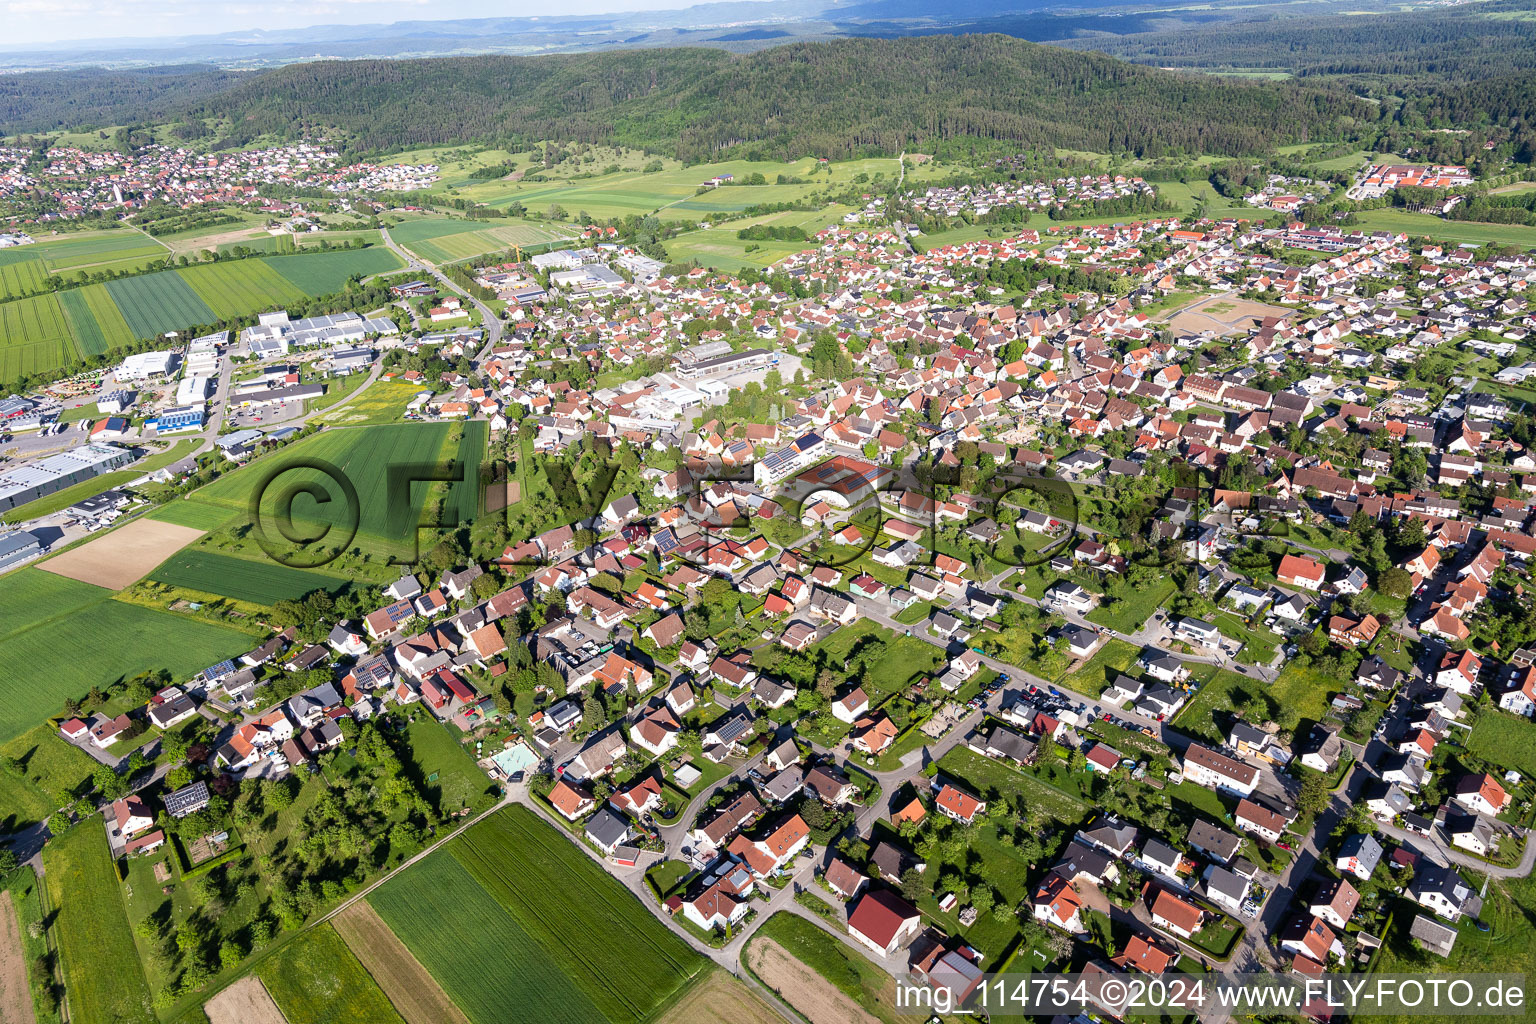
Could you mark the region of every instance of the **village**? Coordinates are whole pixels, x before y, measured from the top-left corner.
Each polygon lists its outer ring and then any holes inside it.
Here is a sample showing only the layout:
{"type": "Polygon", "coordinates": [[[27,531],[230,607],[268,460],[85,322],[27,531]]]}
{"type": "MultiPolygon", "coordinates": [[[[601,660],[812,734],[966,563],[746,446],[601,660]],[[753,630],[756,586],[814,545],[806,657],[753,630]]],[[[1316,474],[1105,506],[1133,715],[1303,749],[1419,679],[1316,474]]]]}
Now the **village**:
{"type": "MultiPolygon", "coordinates": [[[[397,424],[479,423],[515,468],[504,544],[370,589],[354,616],[279,627],[249,652],[157,688],[140,707],[63,718],[59,735],[107,766],[144,738],[195,722],[209,755],[192,780],[154,781],[111,802],[106,822],[114,852],[155,855],[176,818],[203,811],[216,792],[319,771],[369,727],[426,714],[456,735],[498,793],[555,824],[671,927],[729,967],[774,911],[800,916],[890,975],[967,1001],[1004,964],[1158,976],[1266,968],[1308,977],[1370,968],[1393,941],[1445,959],[1479,930],[1486,879],[1529,875],[1533,784],[1521,746],[1536,727],[1536,634],[1529,634],[1536,469],[1521,383],[1531,371],[1533,253],[1416,243],[1397,233],[1167,217],[1082,228],[1048,228],[923,249],[901,225],[835,225],[764,273],[674,272],[618,239],[473,268],[500,314],[433,273],[391,279],[402,325],[353,313],[309,322],[270,313],[238,334],[197,339],[175,357],[132,356],[117,379],[199,378],[197,427],[217,435],[223,409],[306,385],[295,359],[414,390],[397,424]],[[579,509],[553,488],[554,464],[588,489],[579,509]],[[591,492],[598,455],[618,460],[608,491],[591,492]]],[[[256,468],[268,460],[264,422],[218,438],[224,459],[256,468]]],[[[994,205],[998,196],[928,194],[933,203],[994,205]]],[[[104,184],[112,175],[83,157],[66,168],[104,184]]],[[[5,414],[38,417],[37,405],[17,398],[5,414]]]]}

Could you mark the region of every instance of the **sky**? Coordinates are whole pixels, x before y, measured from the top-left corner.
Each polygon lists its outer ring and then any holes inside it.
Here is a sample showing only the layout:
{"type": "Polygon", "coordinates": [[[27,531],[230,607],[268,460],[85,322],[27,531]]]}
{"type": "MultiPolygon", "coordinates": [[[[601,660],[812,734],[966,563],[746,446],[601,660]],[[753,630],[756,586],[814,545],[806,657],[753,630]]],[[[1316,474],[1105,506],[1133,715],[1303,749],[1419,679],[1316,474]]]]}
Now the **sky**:
{"type": "MultiPolygon", "coordinates": [[[[586,14],[688,7],[699,0],[561,0],[553,5],[546,0],[457,0],[447,4],[433,0],[167,0],[0,0],[5,31],[0,38],[0,49],[13,50],[46,42],[51,50],[68,41],[189,36],[262,29],[288,29],[327,24],[376,24],[446,18],[512,17],[586,14]]],[[[317,40],[317,49],[323,50],[323,40],[317,40]]]]}

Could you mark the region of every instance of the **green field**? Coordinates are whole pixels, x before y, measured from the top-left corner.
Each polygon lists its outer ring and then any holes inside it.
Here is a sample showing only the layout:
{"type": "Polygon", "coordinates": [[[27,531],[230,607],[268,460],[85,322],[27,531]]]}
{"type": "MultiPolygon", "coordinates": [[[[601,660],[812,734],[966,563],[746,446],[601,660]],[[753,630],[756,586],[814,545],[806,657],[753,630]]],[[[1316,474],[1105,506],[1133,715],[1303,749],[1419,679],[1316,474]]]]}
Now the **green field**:
{"type": "Polygon", "coordinates": [[[569,232],[525,221],[502,223],[454,218],[424,218],[404,222],[391,229],[391,238],[431,261],[448,262],[471,258],[489,252],[509,249],[515,245],[533,245],[567,237],[569,232]]]}
{"type": "Polygon", "coordinates": [[[99,355],[138,340],[104,284],[95,284],[58,293],[60,303],[67,317],[77,346],[84,355],[99,355]]]}
{"type": "Polygon", "coordinates": [[[318,588],[334,594],[350,586],[350,580],[314,571],[290,568],[271,561],[241,558],[200,549],[183,549],[154,570],[148,578],[164,584],[264,605],[273,605],[279,601],[302,597],[318,588]]]}
{"type": "Polygon", "coordinates": [[[322,422],[338,425],[385,424],[400,423],[408,405],[415,396],[430,388],[402,381],[379,380],[370,385],[367,390],[341,408],[327,412],[319,417],[322,422]]]}
{"type": "Polygon", "coordinates": [[[0,300],[34,294],[46,290],[47,269],[39,257],[31,252],[31,245],[0,250],[0,300]]]}
{"type": "Polygon", "coordinates": [[[259,259],[246,259],[179,269],[176,273],[183,277],[197,295],[217,316],[234,318],[268,310],[302,300],[305,296],[300,290],[269,267],[266,261],[259,259]]]}
{"type": "Polygon", "coordinates": [[[162,506],[148,515],[149,519],[210,531],[217,529],[232,520],[238,514],[225,507],[202,502],[195,496],[174,501],[162,506]]]}
{"type": "Polygon", "coordinates": [[[48,592],[49,585],[38,580],[52,575],[30,567],[6,577],[0,595],[0,743],[12,739],[56,713],[66,698],[83,696],[92,686],[105,686],[143,671],[165,668],[179,681],[214,663],[257,646],[252,636],[230,628],[182,615],[117,601],[104,589],[68,581],[46,604],[38,602],[37,595],[48,592]],[[47,672],[36,671],[40,665],[50,666],[47,672]]]}
{"type": "Polygon", "coordinates": [[[394,253],[381,245],[365,249],[334,252],[305,252],[263,260],[264,264],[306,295],[316,297],[331,294],[343,289],[353,275],[369,276],[398,269],[404,264],[394,253]]]}
{"type": "Polygon", "coordinates": [[[43,855],[50,903],[57,915],[55,927],[71,1020],[119,1024],[154,1023],[150,993],[137,955],[101,818],[92,816],[48,844],[43,855]]]}
{"type": "Polygon", "coordinates": [[[1536,248],[1536,226],[1504,224],[1487,224],[1470,221],[1454,221],[1427,214],[1394,209],[1378,209],[1356,213],[1361,228],[1367,230],[1386,230],[1451,242],[1464,243],[1511,245],[1536,248]]]}
{"type": "Polygon", "coordinates": [[[52,722],[45,722],[0,747],[0,754],[15,761],[15,770],[0,769],[0,834],[10,834],[33,822],[45,820],[52,812],[70,802],[90,786],[90,777],[97,763],[82,751],[63,739],[52,722]]]}
{"type": "Polygon", "coordinates": [[[74,357],[68,326],[56,297],[52,295],[42,295],[0,303],[0,380],[12,380],[24,374],[45,372],[65,364],[74,357]]]}
{"type": "Polygon", "coordinates": [[[162,258],[168,253],[166,247],[138,231],[114,230],[106,232],[86,234],[58,240],[39,240],[35,248],[38,254],[53,272],[58,272],[133,259],[162,258]]]}
{"type": "Polygon", "coordinates": [[[495,787],[456,737],[458,733],[429,715],[421,715],[412,720],[408,728],[408,741],[411,759],[421,778],[421,785],[438,810],[446,814],[468,807],[477,810],[484,810],[494,801],[495,787]]]}
{"type": "Polygon", "coordinates": [[[757,268],[767,267],[788,256],[815,246],[815,241],[745,240],[737,237],[738,230],[757,225],[801,227],[809,237],[824,227],[839,223],[850,208],[834,204],[820,211],[789,211],[736,221],[731,221],[721,226],[685,232],[667,242],[668,253],[674,261],[689,262],[696,260],[702,265],[729,271],[750,267],[757,268]]]}
{"type": "MultiPolygon", "coordinates": [[[[456,457],[468,464],[465,478],[469,483],[448,487],[449,506],[464,523],[475,517],[478,504],[478,465],[485,450],[486,424],[473,422],[461,425],[406,423],[330,430],[313,436],[215,481],[197,494],[200,502],[224,507],[232,513],[248,515],[253,491],[267,478],[275,482],[264,492],[262,510],[264,520],[279,513],[278,499],[304,483],[314,483],[334,499],[322,506],[301,495],[292,505],[295,524],[305,536],[314,537],[324,525],[340,530],[349,524],[349,513],[357,516],[357,536],[349,546],[401,556],[412,551],[413,528],[430,490],[424,483],[413,486],[409,505],[388,494],[387,477],[390,465],[435,465],[456,457]],[[351,513],[340,487],[312,469],[301,468],[301,460],[318,459],[333,466],[357,491],[359,512],[351,513]],[[455,445],[450,435],[462,429],[463,439],[455,445]]],[[[268,535],[278,536],[274,525],[268,535]]]]}
{"type": "Polygon", "coordinates": [[[296,937],[260,964],[257,973],[272,998],[289,1022],[325,1022],[329,1024],[404,1024],[383,992],[330,924],[325,924],[296,937]]]}
{"type": "Polygon", "coordinates": [[[571,1024],[632,1024],[649,1019],[704,967],[706,962],[656,921],[640,902],[560,833],[522,806],[510,806],[468,830],[464,836],[374,892],[369,898],[377,911],[475,1024],[501,1024],[510,1005],[520,1007],[519,1018],[571,1024]]]}
{"type": "Polygon", "coordinates": [[[111,281],[105,286],[136,338],[151,338],[167,332],[215,322],[218,318],[181,276],[172,270],[142,276],[111,281]]]}
{"type": "Polygon", "coordinates": [[[1502,768],[1511,768],[1526,776],[1536,775],[1536,723],[1514,715],[1489,708],[1479,708],[1468,742],[1467,751],[1502,768]]]}
{"type": "MultiPolygon", "coordinates": [[[[894,991],[890,976],[867,958],[808,920],[787,912],[779,912],[774,914],[752,938],[752,944],[762,939],[772,940],[880,1020],[893,1023],[909,1018],[911,1013],[898,1010],[893,1001],[894,991]]],[[[795,1005],[797,992],[780,993],[791,1005],[795,1005]]]]}

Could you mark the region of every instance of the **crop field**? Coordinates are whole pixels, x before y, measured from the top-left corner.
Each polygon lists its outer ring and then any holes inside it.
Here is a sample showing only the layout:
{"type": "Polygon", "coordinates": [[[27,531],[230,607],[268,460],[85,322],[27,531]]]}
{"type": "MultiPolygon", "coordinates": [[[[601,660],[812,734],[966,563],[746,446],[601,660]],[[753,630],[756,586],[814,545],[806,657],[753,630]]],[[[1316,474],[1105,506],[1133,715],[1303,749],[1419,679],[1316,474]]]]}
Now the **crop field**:
{"type": "Polygon", "coordinates": [[[87,1022],[112,1022],[116,1024],[150,1024],[156,1020],[149,991],[138,957],[101,819],[94,815],[49,843],[43,852],[47,887],[51,904],[57,915],[55,925],[71,1019],[87,1022]]]}
{"type": "Polygon", "coordinates": [[[52,271],[58,272],[133,258],[164,257],[168,251],[166,247],[137,231],[120,230],[87,234],[56,240],[40,240],[34,248],[52,271]]]}
{"type": "Polygon", "coordinates": [[[237,317],[264,311],[304,299],[304,294],[289,281],[274,271],[262,259],[248,259],[179,269],[177,273],[184,278],[198,296],[219,317],[237,317]]]}
{"type": "Polygon", "coordinates": [[[570,238],[570,233],[529,223],[515,223],[491,228],[440,236],[412,244],[413,251],[436,262],[449,262],[473,258],[485,253],[509,249],[514,245],[528,246],[570,238]]]}
{"type": "Polygon", "coordinates": [[[231,521],[237,514],[226,507],[200,501],[195,495],[189,498],[171,502],[158,508],[147,517],[156,521],[191,527],[211,532],[231,521]]]}
{"type": "Polygon", "coordinates": [[[263,262],[306,295],[316,298],[342,290],[353,275],[369,276],[398,269],[403,265],[399,257],[382,245],[365,249],[337,252],[303,252],[292,255],[275,257],[263,262]]]}
{"type": "Polygon", "coordinates": [[[0,300],[34,294],[44,290],[48,272],[40,258],[28,251],[32,247],[19,247],[0,250],[0,300]]]}
{"type": "MultiPolygon", "coordinates": [[[[464,483],[448,487],[448,505],[462,523],[471,520],[478,510],[478,466],[485,449],[485,424],[400,423],[334,430],[311,437],[276,454],[219,479],[198,493],[199,499],[247,516],[254,489],[267,479],[272,480],[263,497],[262,512],[264,520],[279,513],[278,499],[307,483],[318,485],[332,499],[323,506],[302,495],[292,502],[293,521],[298,532],[312,538],[326,525],[339,531],[349,527],[354,515],[358,531],[351,546],[408,556],[413,547],[412,529],[427,499],[428,485],[413,484],[409,506],[402,508],[402,499],[387,492],[390,466],[436,465],[457,457],[466,463],[464,483]],[[312,458],[333,466],[357,492],[356,510],[347,504],[342,485],[301,463],[312,458]],[[450,436],[462,429],[463,439],[455,445],[450,436]]],[[[268,533],[278,535],[275,526],[268,533]]]]}
{"type": "Polygon", "coordinates": [[[137,339],[104,284],[94,284],[60,292],[58,298],[68,320],[76,345],[83,354],[91,355],[103,354],[115,348],[129,344],[137,339]]]}
{"type": "MultiPolygon", "coordinates": [[[[46,619],[29,613],[17,629],[6,616],[4,637],[0,637],[0,744],[18,736],[57,711],[67,697],[82,697],[92,686],[104,686],[147,670],[164,668],[180,679],[257,645],[252,636],[227,627],[178,614],[113,600],[107,591],[92,586],[90,600],[71,594],[69,604],[48,606],[46,619]],[[46,674],[35,671],[38,665],[52,666],[46,674]]],[[[17,577],[7,577],[3,602],[8,610],[13,603],[9,591],[17,577]]]]}
{"type": "Polygon", "coordinates": [[[74,355],[67,322],[55,296],[41,295],[0,303],[0,380],[12,380],[24,374],[46,371],[67,363],[74,355]]]}
{"type": "Polygon", "coordinates": [[[1452,221],[1428,214],[1395,209],[1376,209],[1357,213],[1362,229],[1371,230],[1388,230],[1450,242],[1483,244],[1487,243],[1528,247],[1536,246],[1536,226],[1509,224],[1488,224],[1469,221],[1452,221]]]}
{"type": "Polygon", "coordinates": [[[301,934],[263,962],[256,972],[287,1021],[306,1024],[403,1024],[402,1019],[379,987],[329,923],[301,934]]]}
{"type": "MultiPolygon", "coordinates": [[[[438,854],[409,869],[407,882],[392,882],[369,896],[369,903],[474,1024],[501,1024],[509,1007],[518,1006],[522,1019],[547,1021],[551,1024],[601,1024],[606,1018],[574,981],[552,964],[540,946],[453,856],[438,854]]],[[[566,855],[581,856],[573,850],[566,855]]]]}
{"type": "Polygon", "coordinates": [[[458,840],[373,893],[369,901],[475,1024],[500,1024],[508,1006],[525,1007],[522,1016],[568,1024],[631,1024],[650,1018],[703,968],[706,962],[653,919],[645,907],[596,864],[570,847],[569,840],[524,808],[513,805],[472,827],[458,840]]]}
{"type": "Polygon", "coordinates": [[[399,423],[410,401],[425,389],[422,385],[399,381],[380,380],[372,384],[360,395],[341,408],[329,411],[318,418],[324,422],[339,425],[357,425],[369,423],[399,423]]]}
{"type": "Polygon", "coordinates": [[[685,262],[696,260],[702,265],[724,270],[738,270],[745,267],[760,268],[769,266],[788,256],[814,246],[814,241],[746,240],[737,237],[737,232],[748,227],[760,225],[801,227],[808,236],[829,225],[838,223],[849,208],[837,204],[820,211],[788,211],[740,221],[732,221],[722,226],[685,232],[667,242],[668,253],[674,260],[685,262]]]}
{"type": "Polygon", "coordinates": [[[149,574],[151,581],[269,606],[286,599],[300,598],[318,588],[335,594],[351,585],[349,580],[315,571],[290,568],[271,561],[243,558],[197,549],[185,549],[172,556],[149,574]]]}
{"type": "Polygon", "coordinates": [[[172,270],[158,273],[108,282],[105,287],[122,313],[131,331],[139,338],[151,338],[166,332],[215,322],[218,318],[181,276],[172,270]]]}

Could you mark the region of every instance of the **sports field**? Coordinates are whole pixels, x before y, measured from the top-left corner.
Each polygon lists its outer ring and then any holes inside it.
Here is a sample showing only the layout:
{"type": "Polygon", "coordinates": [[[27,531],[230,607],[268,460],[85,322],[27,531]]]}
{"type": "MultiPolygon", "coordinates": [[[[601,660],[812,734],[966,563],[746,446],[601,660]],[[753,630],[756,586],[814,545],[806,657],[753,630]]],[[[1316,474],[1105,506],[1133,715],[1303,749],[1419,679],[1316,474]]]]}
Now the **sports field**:
{"type": "Polygon", "coordinates": [[[471,828],[460,838],[369,895],[369,902],[474,1024],[501,1024],[508,1006],[520,1007],[519,1018],[563,1024],[631,1024],[648,1019],[671,1000],[706,964],[597,864],[572,847],[568,839],[525,807],[509,806],[471,828]]]}
{"type": "Polygon", "coordinates": [[[108,282],[105,287],[120,310],[135,337],[152,338],[169,331],[179,331],[190,326],[214,323],[219,319],[183,278],[173,271],[162,272],[108,282]]]}
{"type": "Polygon", "coordinates": [[[219,317],[238,317],[283,306],[304,299],[304,293],[260,259],[246,259],[179,269],[176,273],[186,281],[201,300],[219,317]]]}
{"type": "Polygon", "coordinates": [[[100,816],[91,816],[48,844],[43,853],[49,902],[57,916],[54,925],[71,1019],[83,1022],[111,1022],[115,1024],[150,1024],[157,1020],[124,907],[122,895],[100,816]]]}
{"type": "Polygon", "coordinates": [[[165,584],[269,606],[285,599],[299,598],[317,589],[335,593],[348,587],[350,580],[314,571],[294,569],[266,560],[242,558],[199,549],[185,549],[173,555],[150,573],[149,579],[165,584]]]}
{"type": "MultiPolygon", "coordinates": [[[[402,423],[332,430],[313,436],[218,480],[197,493],[199,502],[227,508],[232,513],[249,515],[251,499],[266,480],[260,511],[265,521],[276,522],[287,497],[301,487],[314,484],[329,499],[323,504],[303,495],[293,498],[291,509],[296,532],[310,538],[327,526],[340,540],[355,522],[357,535],[348,546],[376,554],[410,558],[415,552],[414,531],[432,489],[422,482],[412,486],[409,495],[391,494],[388,481],[391,467],[403,478],[409,467],[442,466],[456,458],[465,463],[465,483],[447,487],[447,505],[461,523],[470,521],[478,510],[478,465],[485,450],[486,424],[473,422],[460,425],[441,423],[402,423]],[[356,492],[356,506],[347,500],[344,486],[306,464],[313,459],[332,466],[356,492]],[[463,433],[460,442],[450,440],[455,433],[463,433]]],[[[297,545],[295,565],[315,564],[314,549],[297,545]]],[[[278,537],[277,527],[270,527],[269,536],[278,537]]]]}

